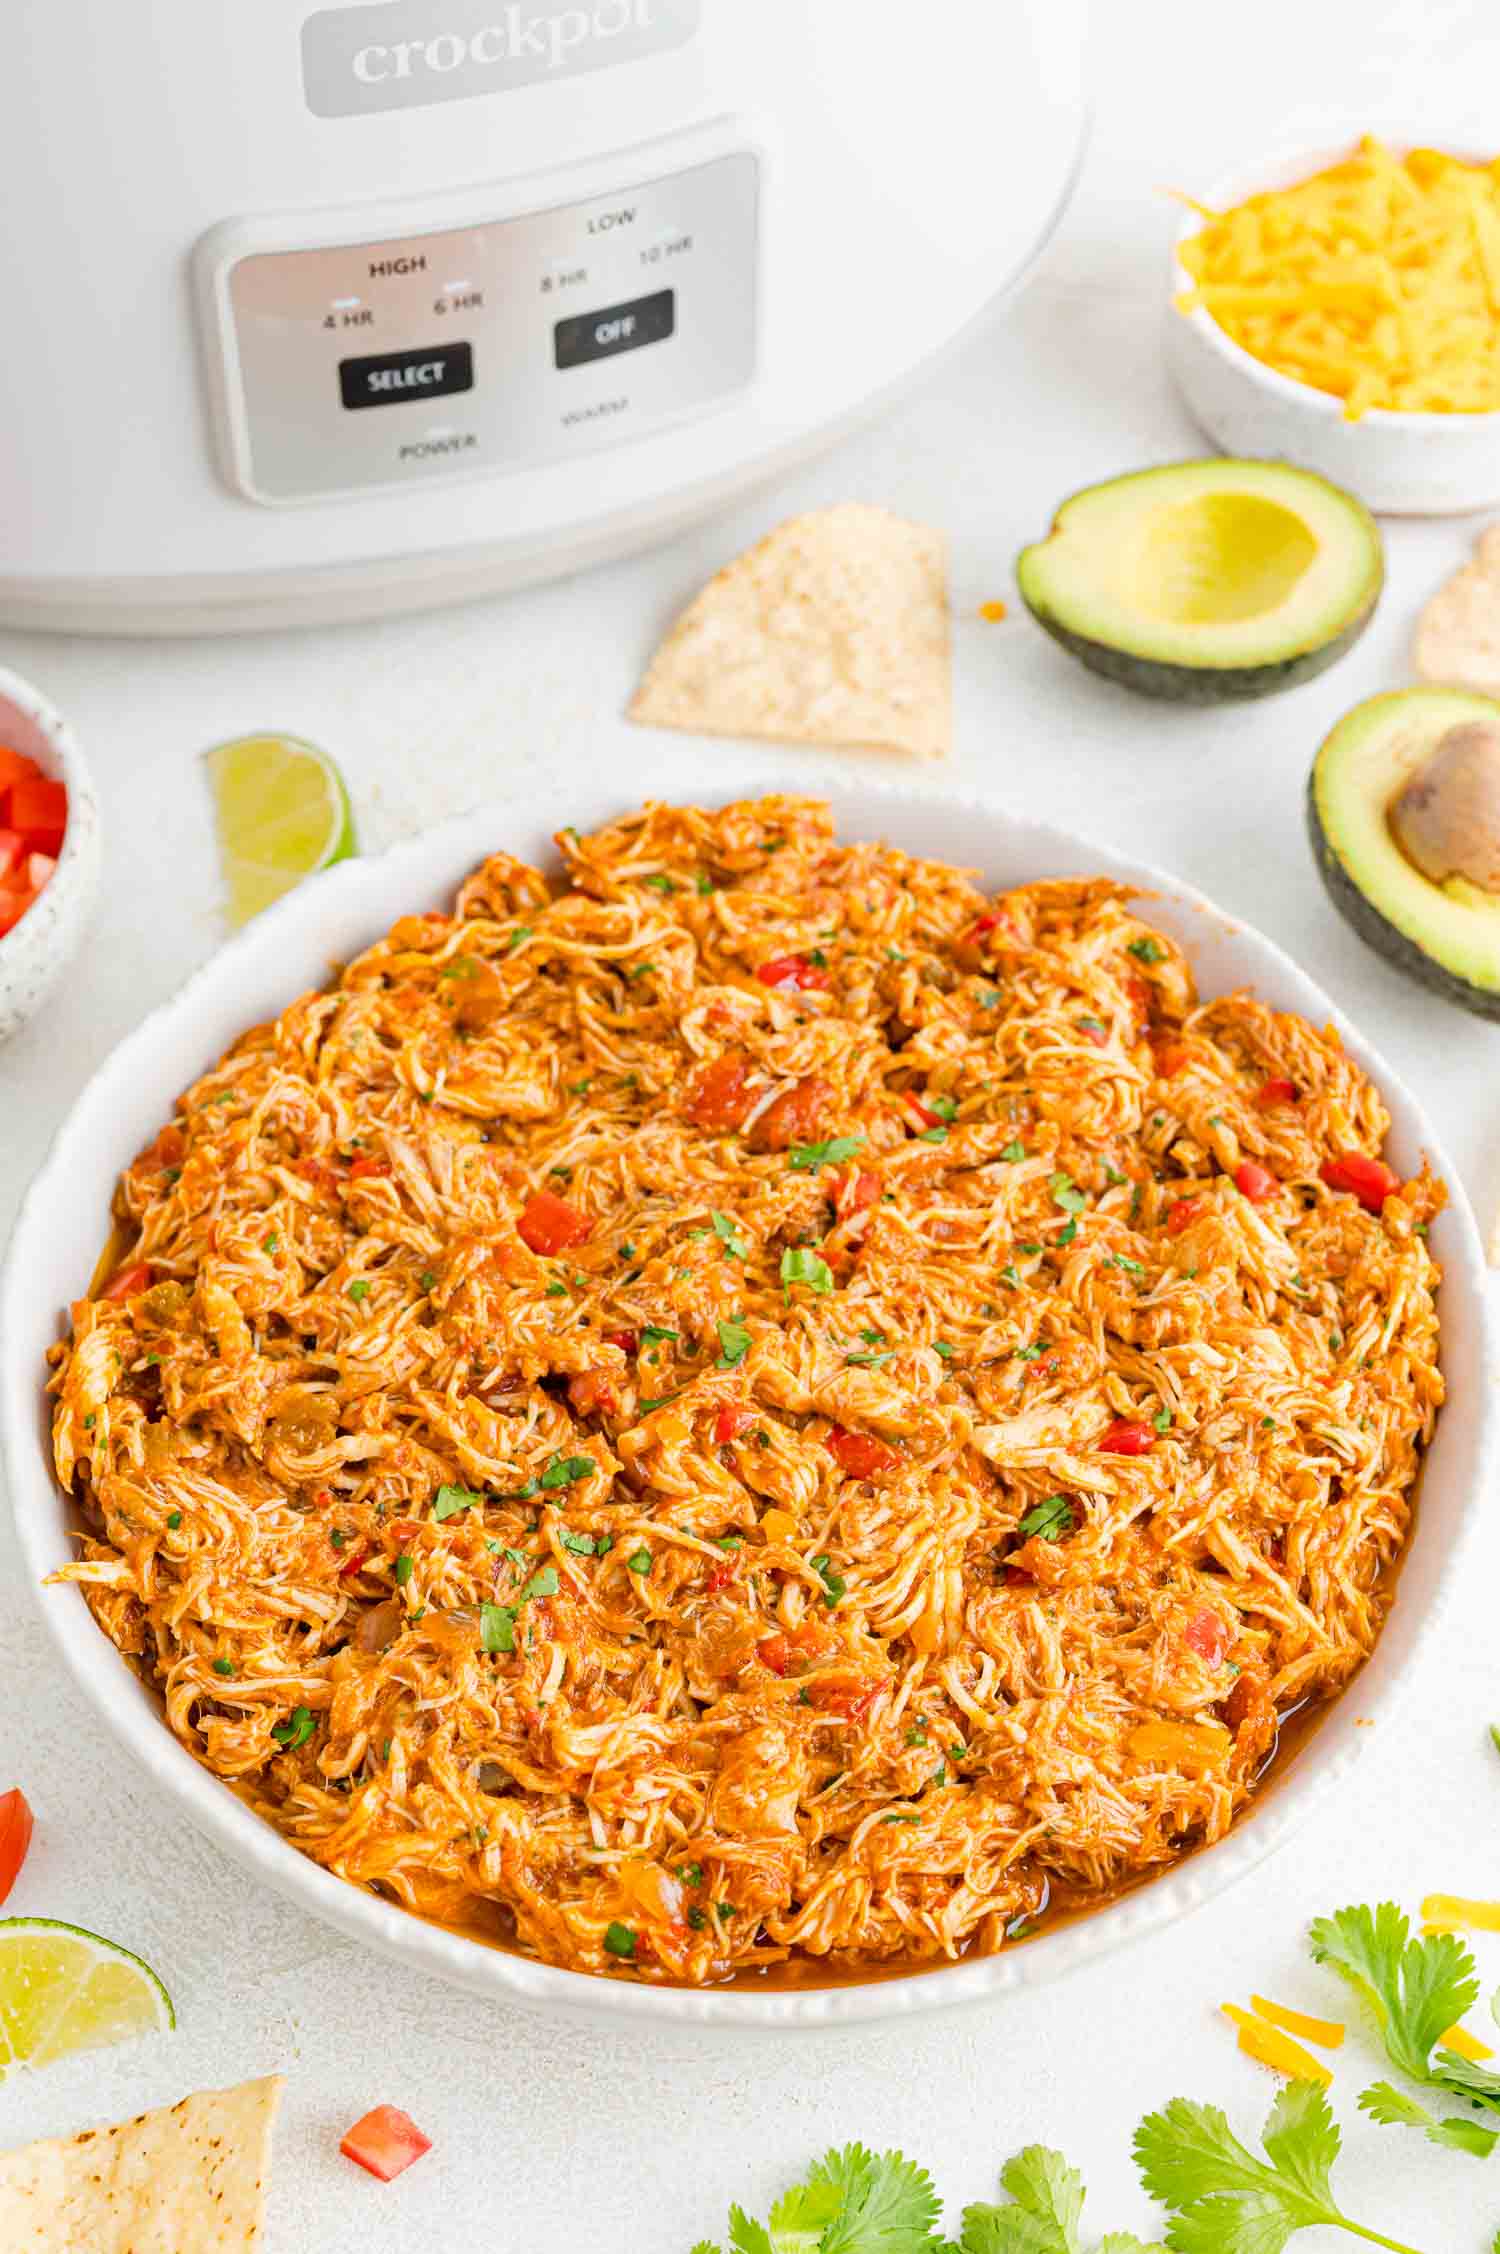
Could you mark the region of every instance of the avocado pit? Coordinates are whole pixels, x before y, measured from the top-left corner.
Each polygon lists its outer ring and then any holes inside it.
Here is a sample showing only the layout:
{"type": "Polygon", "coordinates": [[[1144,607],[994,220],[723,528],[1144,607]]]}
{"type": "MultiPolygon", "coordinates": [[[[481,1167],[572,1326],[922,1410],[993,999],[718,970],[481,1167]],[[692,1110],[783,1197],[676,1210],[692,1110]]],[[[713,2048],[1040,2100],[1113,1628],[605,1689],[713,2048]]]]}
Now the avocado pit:
{"type": "Polygon", "coordinates": [[[1451,725],[1440,737],[1430,755],[1409,778],[1389,806],[1387,819],[1394,841],[1408,862],[1434,884],[1444,885],[1455,877],[1500,900],[1500,724],[1476,718],[1451,725]]]}

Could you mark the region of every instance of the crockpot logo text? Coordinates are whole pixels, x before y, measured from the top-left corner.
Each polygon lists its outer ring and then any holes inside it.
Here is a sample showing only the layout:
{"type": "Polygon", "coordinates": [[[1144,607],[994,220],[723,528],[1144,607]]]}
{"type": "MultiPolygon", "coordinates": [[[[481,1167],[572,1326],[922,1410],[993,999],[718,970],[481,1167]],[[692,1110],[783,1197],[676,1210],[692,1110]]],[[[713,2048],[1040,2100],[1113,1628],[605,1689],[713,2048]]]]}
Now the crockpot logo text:
{"type": "Polygon", "coordinates": [[[548,5],[545,0],[515,0],[496,9],[495,0],[384,0],[380,6],[359,5],[320,10],[305,21],[302,36],[303,77],[308,106],[318,116],[337,117],[471,98],[636,60],[684,44],[699,28],[702,0],[591,0],[591,4],[548,5]]]}

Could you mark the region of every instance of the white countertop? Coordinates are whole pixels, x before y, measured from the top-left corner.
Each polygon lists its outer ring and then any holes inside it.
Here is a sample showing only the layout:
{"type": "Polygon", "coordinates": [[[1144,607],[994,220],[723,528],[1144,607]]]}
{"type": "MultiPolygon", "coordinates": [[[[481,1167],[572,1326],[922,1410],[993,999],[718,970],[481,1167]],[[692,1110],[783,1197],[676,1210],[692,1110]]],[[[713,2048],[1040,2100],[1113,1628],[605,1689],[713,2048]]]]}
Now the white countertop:
{"type": "MultiPolygon", "coordinates": [[[[1015,610],[1010,561],[1066,492],[1097,477],[1203,449],[1169,393],[1159,354],[1160,291],[1173,210],[1156,189],[1196,185],[1241,154],[1375,120],[1492,140],[1498,44],[1463,0],[1268,0],[1234,17],[1177,0],[1131,9],[1100,7],[1097,136],[1077,200],[1040,275],[887,419],[768,495],[646,559],[457,612],[315,635],[151,645],[0,635],[0,660],[37,680],[71,716],[98,778],[106,822],[106,886],[97,932],[51,1008],[0,1054],[0,1229],[61,1113],[101,1053],[216,944],[216,865],[196,755],[229,734],[280,726],[328,747],[349,778],[366,847],[575,763],[616,760],[623,799],[648,790],[654,739],[616,718],[656,633],[710,570],[786,512],[846,497],[880,500],[951,531],[960,716],[954,786],[979,784],[1177,870],[1298,955],[1422,1095],[1486,1227],[1500,1201],[1500,1030],[1428,998],[1369,953],[1327,905],[1302,834],[1303,779],[1325,728],[1362,695],[1401,684],[1416,608],[1468,549],[1473,522],[1389,523],[1389,585],[1374,626],[1321,680],[1266,702],[1206,714],[1137,700],[1079,671],[1015,610]],[[981,624],[975,606],[990,595],[1013,601],[1009,623],[981,624]]],[[[897,2143],[930,2167],[952,2206],[991,2195],[1000,2160],[1031,2139],[1061,2144],[1087,2174],[1092,2231],[1149,2227],[1128,2147],[1139,2114],[1175,2093],[1221,2102],[1243,2134],[1257,2128],[1273,2092],[1213,2008],[1254,1988],[1317,2009],[1341,2005],[1300,1942],[1307,1918],[1349,1900],[1500,1891],[1500,1761],[1485,1732],[1500,1710],[1493,1660],[1497,1532],[1396,1721],[1378,1729],[1357,1775],[1271,1862],[1184,1924],[1042,1991],[955,2020],[782,2041],[611,2035],[419,1987],[254,1887],[125,1768],[53,1661],[0,1525],[0,1788],[22,1782],[38,1813],[36,1844],[7,1911],[62,1916],[119,1938],[158,1966],[178,2003],[178,2032],[20,2078],[0,2091],[0,2145],[59,2132],[277,2067],[290,2076],[265,2254],[358,2254],[389,2245],[681,2254],[740,2198],[757,2212],[829,2142],[897,2143]],[[339,2131],[380,2099],[407,2107],[437,2148],[395,2186],[381,2188],[337,2156],[339,2131]]],[[[1361,2121],[1353,2099],[1377,2065],[1363,2039],[1341,2061],[1334,2095],[1346,2129],[1345,2206],[1430,2254],[1480,2254],[1500,2221],[1500,2169],[1361,2121]]],[[[1499,1940],[1479,1952],[1490,1983],[1500,1978],[1499,1940]]],[[[1352,2242],[1309,2232],[1307,2254],[1352,2242]]]]}

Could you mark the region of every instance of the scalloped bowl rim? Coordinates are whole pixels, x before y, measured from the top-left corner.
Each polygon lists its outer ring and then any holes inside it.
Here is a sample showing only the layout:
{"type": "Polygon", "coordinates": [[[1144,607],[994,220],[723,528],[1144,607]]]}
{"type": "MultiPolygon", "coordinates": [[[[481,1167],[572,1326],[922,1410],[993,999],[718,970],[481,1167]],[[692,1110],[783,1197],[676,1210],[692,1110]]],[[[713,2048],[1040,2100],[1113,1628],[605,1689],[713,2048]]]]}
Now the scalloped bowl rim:
{"type": "MultiPolygon", "coordinates": [[[[1500,408],[1469,412],[1372,408],[1352,422],[1344,416],[1341,399],[1270,366],[1247,351],[1202,306],[1185,315],[1169,302],[1169,314],[1207,342],[1228,365],[1286,403],[1326,420],[1335,420],[1352,432],[1392,430],[1455,438],[1492,429],[1500,419],[1500,408]]],[[[1357,135],[1332,144],[1325,141],[1265,155],[1258,163],[1241,165],[1217,177],[1195,202],[1220,212],[1264,190],[1290,186],[1349,155],[1357,135]]],[[[1181,247],[1204,227],[1203,213],[1190,207],[1179,222],[1172,244],[1172,298],[1196,285],[1181,260],[1181,247]]],[[[1415,147],[1443,147],[1430,136],[1380,135],[1382,142],[1398,154],[1415,147]]],[[[1471,151],[1452,146],[1443,153],[1489,163],[1493,156],[1480,159],[1471,151]]]]}
{"type": "MultiPolygon", "coordinates": [[[[1169,1923],[1247,1874],[1283,1841],[1310,1807],[1347,1777],[1367,1736],[1352,1712],[1387,1712],[1457,1586],[1465,1546],[1495,1469],[1496,1435],[1487,1382],[1491,1336],[1482,1247],[1458,1180],[1414,1098],[1283,950],[1165,873],[1069,830],[1011,816],[991,797],[789,767],[783,757],[699,746],[653,757],[650,796],[713,803],[776,789],[828,799],[842,831],[884,835],[914,851],[973,866],[994,886],[1041,874],[1112,874],[1152,899],[1151,914],[1197,952],[1223,950],[1234,975],[1211,985],[1246,984],[1338,1031],[1387,1098],[1397,1156],[1414,1165],[1421,1150],[1449,1183],[1453,1201],[1433,1227],[1443,1263],[1444,1368],[1465,1396],[1441,1415],[1401,1587],[1431,1583],[1419,1618],[1398,1603],[1373,1657],[1251,1813],[1216,1845],[1200,1848],[1116,1902],[1013,1948],[937,1969],[830,1987],[681,1989],[600,1978],[549,1966],[425,1922],[317,1867],[239,1801],[177,1742],[74,1586],[42,1588],[43,1578],[71,1553],[45,1443],[38,1356],[85,1276],[55,1274],[67,1211],[101,1191],[90,1242],[102,1242],[109,1186],[158,1124],[168,1092],[153,1096],[174,1046],[189,1045],[203,1070],[232,1035],[278,1003],[235,1000],[267,980],[266,959],[288,953],[300,963],[303,988],[323,976],[335,924],[348,946],[379,937],[396,915],[447,894],[488,847],[538,852],[537,831],[604,821],[638,799],[630,791],[560,776],[545,825],[533,800],[497,799],[374,855],[345,861],[287,896],[226,944],[124,1038],[93,1075],[60,1127],[21,1205],[0,1278],[0,1446],[26,1573],[63,1663],[108,1728],[182,1812],[255,1876],[353,1940],[499,2001],[607,2021],[768,2031],[837,2027],[966,2005],[1054,1978],[1169,1923]],[[1443,1527],[1424,1538],[1442,1456],[1443,1527]]],[[[277,971],[280,1002],[302,989],[277,971]]]]}

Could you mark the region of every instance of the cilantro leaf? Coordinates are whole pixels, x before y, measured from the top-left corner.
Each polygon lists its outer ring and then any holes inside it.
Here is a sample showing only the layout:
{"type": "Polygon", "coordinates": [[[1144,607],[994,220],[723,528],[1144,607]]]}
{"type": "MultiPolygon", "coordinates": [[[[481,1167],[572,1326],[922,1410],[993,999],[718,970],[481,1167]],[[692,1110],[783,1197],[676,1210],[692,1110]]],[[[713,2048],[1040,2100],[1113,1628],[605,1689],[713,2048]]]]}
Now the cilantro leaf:
{"type": "Polygon", "coordinates": [[[1088,1202],[1087,1195],[1076,1186],[1067,1172],[1057,1170],[1049,1179],[1049,1187],[1054,1203],[1059,1209],[1075,1215],[1086,1209],[1088,1202]]]}
{"type": "Polygon", "coordinates": [[[1017,1531],[1024,1540],[1036,1537],[1054,1541],[1073,1529],[1075,1522],[1073,1506],[1068,1497],[1053,1495],[1034,1506],[1019,1521],[1017,1531]]]}
{"type": "Polygon", "coordinates": [[[865,1136],[857,1135],[831,1138],[823,1141],[791,1146],[788,1163],[792,1170],[815,1171],[826,1165],[841,1163],[853,1157],[865,1147],[865,1136]]]}
{"type": "MultiPolygon", "coordinates": [[[[975,2205],[965,2209],[958,2254],[1082,2254],[1078,2230],[1084,2199],[1083,2180],[1058,2151],[1033,2145],[1018,2153],[1001,2172],[1001,2184],[1013,2203],[1004,2205],[975,2205]]],[[[1097,2254],[1166,2254],[1160,2246],[1148,2247],[1131,2233],[1113,2233],[1101,2242],[1097,2254]]]]}
{"type": "Polygon", "coordinates": [[[794,1247],[783,1251],[779,1273],[785,1296],[789,1296],[790,1286],[795,1283],[805,1284],[816,1295],[828,1295],[834,1288],[831,1269],[822,1257],[804,1247],[794,1247]]]}
{"type": "Polygon", "coordinates": [[[816,2193],[826,2188],[838,2202],[818,2244],[818,2254],[920,2254],[932,2244],[931,2234],[939,2213],[939,2203],[927,2173],[893,2150],[876,2156],[860,2145],[852,2144],[825,2154],[809,2173],[808,2188],[816,2193]]]}
{"type": "Polygon", "coordinates": [[[481,1495],[452,1484],[443,1484],[438,1489],[434,1498],[434,1518],[438,1521],[444,1521],[483,1501],[481,1495]]]}
{"type": "Polygon", "coordinates": [[[1262,2134],[1269,2165],[1258,2159],[1234,2136],[1221,2109],[1179,2098],[1141,2122],[1134,2141],[1135,2158],[1147,2191],[1173,2213],[1166,2241],[1179,2254],[1279,2254],[1296,2231],[1322,2224],[1348,2230],[1404,2254],[1415,2252],[1350,2222],[1334,2201],[1330,2178],[1341,2140],[1322,2088],[1312,2081],[1297,2081],[1280,2091],[1262,2134]]]}
{"type": "Polygon", "coordinates": [[[731,2254],[777,2254],[771,2238],[762,2224],[749,2217],[737,2206],[731,2209],[731,2254]]]}
{"type": "Polygon", "coordinates": [[[555,1489],[589,1477],[597,1469],[593,1458],[583,1455],[552,1458],[540,1474],[539,1484],[542,1489],[555,1489]]]}
{"type": "Polygon", "coordinates": [[[749,1248],[738,1234],[732,1220],[720,1211],[711,1209],[709,1217],[713,1232],[724,1247],[725,1256],[742,1259],[747,1257],[749,1248]]]}
{"type": "Polygon", "coordinates": [[[307,1741],[314,1733],[316,1725],[310,1710],[305,1706],[300,1705],[294,1708],[289,1721],[273,1726],[271,1734],[276,1741],[289,1750],[294,1749],[307,1741]]]}
{"type": "Polygon", "coordinates": [[[723,2250],[717,2243],[704,2240],[696,2243],[694,2247],[690,2250],[690,2254],[723,2254],[723,2250]]]}
{"type": "MultiPolygon", "coordinates": [[[[1442,2035],[1463,2018],[1479,1995],[1472,1958],[1455,1935],[1443,1934],[1424,1940],[1410,1939],[1408,1920],[1396,1904],[1387,1902],[1372,1908],[1367,1905],[1347,1907],[1314,1922],[1308,1934],[1314,1959],[1338,1972],[1373,2008],[1390,2062],[1415,2082],[1431,2083],[1447,2076],[1453,2054],[1444,2055],[1441,2077],[1432,2071],[1431,2056],[1442,2035]]],[[[1500,2097],[1500,2079],[1485,2077],[1500,2097]]]]}
{"type": "Polygon", "coordinates": [[[750,1346],[750,1334],[743,1320],[737,1317],[726,1318],[722,1317],[717,1319],[717,1329],[721,1350],[718,1367],[725,1370],[734,1368],[745,1358],[750,1346]]]}
{"type": "Polygon", "coordinates": [[[1372,2119],[1384,2125],[1402,2125],[1418,2128],[1435,2144],[1469,2151],[1477,2157],[1486,2157],[1500,2138],[1500,2131],[1458,2115],[1440,2119],[1419,2102],[1386,2082],[1378,2082],[1360,2094],[1357,2105],[1372,2119]]]}

